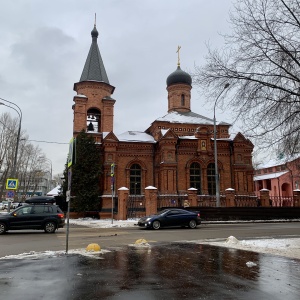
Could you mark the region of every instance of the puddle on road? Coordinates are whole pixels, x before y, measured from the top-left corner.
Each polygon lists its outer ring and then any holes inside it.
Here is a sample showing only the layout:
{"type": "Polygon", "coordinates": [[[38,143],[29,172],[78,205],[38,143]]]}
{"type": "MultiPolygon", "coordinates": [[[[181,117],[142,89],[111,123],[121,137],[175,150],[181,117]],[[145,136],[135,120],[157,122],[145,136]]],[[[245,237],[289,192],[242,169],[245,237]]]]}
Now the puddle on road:
{"type": "Polygon", "coordinates": [[[78,255],[59,256],[32,260],[0,260],[0,284],[1,298],[8,300],[57,299],[69,300],[118,299],[229,299],[286,299],[300,299],[300,261],[271,255],[214,246],[197,244],[169,244],[146,247],[126,247],[100,255],[103,259],[98,260],[78,255]]]}

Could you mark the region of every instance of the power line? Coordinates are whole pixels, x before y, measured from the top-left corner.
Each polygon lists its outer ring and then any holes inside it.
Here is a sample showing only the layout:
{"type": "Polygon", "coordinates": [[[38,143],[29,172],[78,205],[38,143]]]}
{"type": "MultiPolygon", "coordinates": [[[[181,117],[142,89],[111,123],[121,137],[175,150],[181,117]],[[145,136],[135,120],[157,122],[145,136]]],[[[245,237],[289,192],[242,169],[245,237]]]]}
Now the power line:
{"type": "MultiPolygon", "coordinates": [[[[29,139],[26,141],[35,142],[45,143],[60,144],[64,144],[68,145],[70,143],[55,142],[45,141],[33,140],[29,140],[29,139]]],[[[8,127],[0,120],[0,122],[2,125],[4,127],[10,131],[12,133],[16,133],[8,127]]]]}
{"type": "MultiPolygon", "coordinates": [[[[45,143],[60,144],[66,144],[66,145],[70,143],[55,142],[45,141],[33,140],[29,140],[29,139],[26,141],[35,142],[45,143]]],[[[8,127],[0,120],[0,122],[2,125],[4,127],[10,131],[10,132],[14,134],[15,132],[8,127]]]]}
{"type": "Polygon", "coordinates": [[[55,142],[45,141],[33,140],[29,140],[27,141],[35,142],[46,143],[61,144],[66,144],[66,145],[70,143],[55,142]]]}

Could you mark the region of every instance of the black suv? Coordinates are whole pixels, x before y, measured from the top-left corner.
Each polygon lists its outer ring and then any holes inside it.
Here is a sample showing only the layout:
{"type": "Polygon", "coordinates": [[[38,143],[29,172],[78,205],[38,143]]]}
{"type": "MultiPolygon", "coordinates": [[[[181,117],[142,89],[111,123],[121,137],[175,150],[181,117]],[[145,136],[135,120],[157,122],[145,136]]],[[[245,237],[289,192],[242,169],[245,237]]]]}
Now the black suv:
{"type": "Polygon", "coordinates": [[[54,198],[44,197],[36,197],[31,199],[25,200],[26,204],[16,209],[9,213],[0,213],[0,235],[5,233],[6,231],[11,230],[34,229],[43,230],[47,233],[54,233],[56,229],[64,227],[65,221],[64,213],[58,206],[54,204],[55,200],[54,198]]]}

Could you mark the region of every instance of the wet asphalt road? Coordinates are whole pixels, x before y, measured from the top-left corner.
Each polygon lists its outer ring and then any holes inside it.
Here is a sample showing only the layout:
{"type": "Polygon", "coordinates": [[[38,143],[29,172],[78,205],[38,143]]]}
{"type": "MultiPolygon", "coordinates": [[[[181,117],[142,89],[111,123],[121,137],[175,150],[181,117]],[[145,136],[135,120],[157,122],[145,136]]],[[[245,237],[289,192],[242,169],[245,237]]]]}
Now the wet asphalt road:
{"type": "Polygon", "coordinates": [[[144,248],[138,248],[127,246],[116,248],[110,248],[111,252],[97,255],[98,259],[85,257],[78,255],[64,255],[37,259],[7,260],[0,260],[0,300],[26,300],[41,299],[46,300],[61,299],[72,300],[117,299],[140,299],[144,300],[159,299],[253,299],[291,300],[300,298],[300,260],[288,259],[282,257],[198,244],[170,243],[160,243],[144,248]]]}
{"type": "MultiPolygon", "coordinates": [[[[164,228],[158,231],[141,229],[133,227],[129,228],[87,228],[82,226],[72,225],[70,229],[69,249],[85,248],[89,243],[97,243],[104,249],[111,247],[125,246],[133,243],[138,239],[145,239],[153,244],[155,243],[199,240],[212,239],[225,239],[231,235],[235,236],[239,240],[251,238],[268,237],[281,238],[300,237],[300,222],[286,222],[284,223],[257,223],[223,224],[202,224],[199,228],[192,230],[185,228],[164,228]]],[[[54,251],[66,249],[66,236],[65,229],[59,229],[54,235],[48,235],[41,231],[28,230],[16,231],[10,231],[6,234],[0,236],[0,258],[7,255],[19,254],[24,252],[53,250],[54,251]]]]}

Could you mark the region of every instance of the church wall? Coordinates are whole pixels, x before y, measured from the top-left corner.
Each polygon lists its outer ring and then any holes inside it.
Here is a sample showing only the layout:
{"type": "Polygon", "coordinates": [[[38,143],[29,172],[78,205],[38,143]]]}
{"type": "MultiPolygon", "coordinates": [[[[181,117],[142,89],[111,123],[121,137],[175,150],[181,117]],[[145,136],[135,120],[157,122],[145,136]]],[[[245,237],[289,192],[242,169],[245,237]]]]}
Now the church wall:
{"type": "MultiPolygon", "coordinates": [[[[116,149],[115,155],[108,161],[104,161],[104,164],[110,167],[110,163],[115,163],[115,186],[116,190],[121,187],[130,188],[130,167],[134,164],[139,164],[142,169],[142,182],[141,187],[142,193],[146,187],[153,184],[154,179],[153,164],[153,151],[154,145],[147,143],[139,143],[119,142],[116,149]]],[[[110,178],[107,177],[104,192],[104,194],[111,194],[110,185],[110,178]]],[[[104,147],[104,157],[110,157],[106,154],[111,154],[111,149],[104,147]]]]}
{"type": "MultiPolygon", "coordinates": [[[[191,187],[190,180],[190,166],[192,162],[198,162],[201,167],[202,194],[208,194],[207,168],[208,164],[214,163],[214,155],[213,140],[208,144],[206,150],[199,151],[199,139],[189,140],[181,139],[178,145],[176,138],[170,138],[165,140],[161,140],[158,144],[153,144],[137,142],[133,143],[124,142],[104,143],[104,159],[105,173],[109,174],[104,179],[104,194],[111,195],[110,167],[111,163],[115,162],[115,183],[116,190],[121,187],[125,187],[130,188],[130,165],[137,163],[142,167],[142,183],[141,190],[150,185],[158,188],[158,193],[165,194],[185,193],[191,187]]],[[[235,159],[240,159],[240,155],[231,155],[229,141],[218,141],[218,165],[220,173],[220,190],[223,194],[227,188],[233,188],[238,192],[249,192],[253,191],[253,171],[252,166],[235,159]]],[[[247,159],[250,158],[247,147],[242,151],[247,159]]],[[[239,144],[239,150],[246,145],[239,144]]],[[[236,151],[240,154],[242,152],[236,151]]]]}

